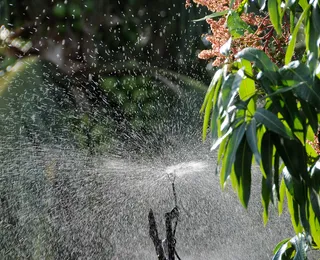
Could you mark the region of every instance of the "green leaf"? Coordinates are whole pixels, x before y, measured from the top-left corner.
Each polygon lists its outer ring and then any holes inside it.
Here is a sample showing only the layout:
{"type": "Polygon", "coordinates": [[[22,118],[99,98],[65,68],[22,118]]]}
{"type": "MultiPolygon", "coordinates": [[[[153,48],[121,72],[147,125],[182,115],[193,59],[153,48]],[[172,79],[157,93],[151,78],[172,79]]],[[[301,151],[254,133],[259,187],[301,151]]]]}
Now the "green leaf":
{"type": "Polygon", "coordinates": [[[279,70],[281,76],[282,82],[285,86],[291,86],[296,96],[298,97],[302,104],[306,102],[310,103],[311,105],[320,110],[320,85],[316,81],[317,79],[314,80],[310,70],[305,64],[296,61],[291,63],[279,70]]]}
{"type": "Polygon", "coordinates": [[[226,110],[232,103],[237,94],[237,92],[240,86],[240,84],[242,80],[241,76],[237,73],[235,74],[229,74],[224,82],[223,81],[222,88],[222,92],[221,90],[222,96],[222,105],[224,110],[226,110]]]}
{"type": "Polygon", "coordinates": [[[278,214],[281,215],[283,211],[283,203],[285,198],[286,188],[284,179],[282,177],[282,180],[280,186],[279,198],[278,205],[278,214]]]}
{"type": "Polygon", "coordinates": [[[290,240],[290,243],[294,246],[295,250],[295,255],[293,259],[294,260],[307,260],[307,256],[306,252],[308,249],[308,244],[304,235],[304,234],[299,233],[301,234],[299,234],[290,240]]]}
{"type": "Polygon", "coordinates": [[[234,11],[231,11],[228,16],[227,19],[227,26],[231,35],[234,39],[236,39],[244,35],[245,31],[247,31],[251,33],[253,33],[253,31],[248,24],[243,21],[240,17],[238,13],[234,11]]]}
{"type": "Polygon", "coordinates": [[[287,201],[288,203],[288,208],[291,218],[292,225],[296,234],[300,233],[304,230],[303,229],[300,223],[299,212],[299,206],[298,204],[293,198],[288,190],[286,190],[287,201]]]}
{"type": "Polygon", "coordinates": [[[251,118],[253,119],[247,124],[246,137],[251,150],[253,153],[257,164],[260,165],[261,158],[260,154],[258,150],[257,133],[256,122],[255,118],[251,118]]]}
{"type": "Polygon", "coordinates": [[[269,58],[263,51],[253,48],[248,47],[237,53],[236,58],[242,58],[254,63],[261,71],[266,71],[277,72],[278,70],[278,68],[269,58]]]}
{"type": "Polygon", "coordinates": [[[274,185],[275,191],[279,202],[280,198],[280,193],[279,176],[280,175],[279,173],[280,161],[279,154],[276,152],[275,151],[273,167],[274,169],[274,185]]]}
{"type": "Polygon", "coordinates": [[[203,140],[207,139],[206,138],[210,117],[212,109],[213,107],[213,116],[214,116],[212,120],[213,122],[217,122],[218,117],[219,113],[216,110],[217,96],[219,92],[221,84],[222,72],[222,68],[215,73],[215,74],[213,78],[206,94],[205,99],[202,105],[200,112],[205,114],[204,115],[203,129],[202,136],[203,140]]]}
{"type": "Polygon", "coordinates": [[[262,108],[258,108],[255,113],[254,117],[257,121],[258,122],[262,124],[268,129],[284,137],[292,139],[293,135],[289,129],[282,123],[278,117],[271,112],[262,108]]]}
{"type": "Polygon", "coordinates": [[[231,134],[232,130],[232,128],[229,128],[229,129],[223,136],[219,138],[212,144],[211,151],[215,150],[223,141],[226,138],[231,134]]]}
{"type": "MultiPolygon", "coordinates": [[[[277,244],[273,251],[274,254],[276,254],[282,246],[288,242],[291,238],[288,238],[283,240],[277,244]]],[[[280,257],[279,259],[281,259],[280,257]]]]}
{"type": "Polygon", "coordinates": [[[303,145],[297,140],[291,140],[284,138],[277,136],[279,135],[272,134],[273,142],[279,154],[287,168],[290,174],[298,180],[300,180],[300,176],[305,179],[308,179],[307,166],[307,155],[303,145]]]}
{"type": "Polygon", "coordinates": [[[320,9],[319,2],[318,0],[314,0],[312,3],[313,8],[312,13],[312,20],[314,24],[314,28],[316,29],[319,34],[320,32],[320,9]]]}
{"type": "Polygon", "coordinates": [[[289,239],[282,241],[278,244],[276,248],[278,250],[273,250],[277,252],[276,253],[272,259],[273,260],[307,260],[307,255],[306,253],[308,249],[308,243],[306,238],[304,234],[300,233],[299,234],[289,240],[289,239]]]}
{"type": "Polygon", "coordinates": [[[216,142],[221,136],[222,135],[221,130],[221,118],[219,116],[219,112],[217,106],[213,109],[212,113],[211,126],[211,134],[213,142],[216,142]]]}
{"type": "MultiPolygon", "coordinates": [[[[269,58],[263,51],[257,49],[251,48],[246,48],[236,54],[236,58],[241,58],[254,63],[255,66],[261,70],[261,73],[258,74],[258,80],[264,89],[265,88],[271,87],[273,85],[277,85],[278,79],[278,68],[269,58]],[[271,86],[269,82],[273,83],[271,84],[271,86]]],[[[268,90],[266,92],[269,94],[268,90]]]]}
{"type": "Polygon", "coordinates": [[[236,153],[236,157],[234,165],[234,171],[237,178],[238,184],[238,195],[241,202],[244,207],[247,208],[250,196],[251,188],[251,170],[252,156],[252,152],[248,144],[245,135],[242,139],[242,140],[236,153]]]}
{"type": "Polygon", "coordinates": [[[288,64],[279,70],[279,71],[283,85],[286,86],[290,87],[294,89],[301,86],[308,86],[308,87],[312,86],[313,82],[311,72],[310,74],[310,69],[304,64],[299,61],[293,61],[288,64]]]}
{"type": "Polygon", "coordinates": [[[261,152],[262,172],[264,177],[267,178],[269,177],[267,176],[272,176],[272,167],[273,149],[273,145],[271,137],[271,133],[268,131],[264,133],[264,134],[261,141],[261,152]]]}
{"type": "Polygon", "coordinates": [[[314,107],[310,105],[310,104],[303,100],[300,101],[302,111],[306,117],[308,119],[307,124],[311,126],[314,133],[316,133],[318,129],[318,124],[317,113],[314,107]]]}
{"type": "MultiPolygon", "coordinates": [[[[296,7],[297,0],[286,0],[286,3],[284,9],[290,8],[290,12],[293,10],[295,10],[295,5],[296,7]]],[[[291,29],[290,31],[292,32],[291,29]]]]}
{"type": "Polygon", "coordinates": [[[271,199],[272,193],[272,169],[273,149],[273,145],[271,137],[271,133],[267,131],[263,136],[262,138],[261,145],[261,151],[262,173],[263,173],[262,180],[262,189],[261,196],[262,194],[263,215],[263,219],[265,226],[268,220],[268,209],[269,203],[272,198],[271,199]]]}
{"type": "Polygon", "coordinates": [[[305,187],[302,181],[298,179],[293,176],[288,172],[287,168],[284,168],[283,172],[283,176],[286,186],[287,189],[286,190],[290,193],[293,198],[298,204],[303,206],[305,203],[307,199],[305,189],[305,187]]]}
{"type": "Polygon", "coordinates": [[[267,180],[263,175],[262,177],[262,191],[261,193],[262,197],[263,215],[263,219],[264,225],[266,225],[268,221],[268,209],[272,194],[272,181],[270,180],[271,176],[270,177],[269,175],[267,180]]]}
{"type": "Polygon", "coordinates": [[[204,101],[200,110],[200,111],[202,114],[205,110],[207,103],[208,102],[213,101],[209,99],[209,95],[211,95],[212,91],[213,93],[218,82],[221,78],[224,70],[220,69],[216,71],[212,79],[207,91],[204,101]]]}
{"type": "Polygon", "coordinates": [[[303,123],[301,122],[299,117],[297,116],[300,114],[296,114],[298,115],[294,118],[294,133],[295,135],[299,140],[302,144],[305,144],[305,135],[306,137],[305,130],[306,130],[305,125],[305,120],[303,123]]]}
{"type": "Polygon", "coordinates": [[[319,218],[320,218],[319,212],[317,212],[319,207],[319,198],[312,198],[312,196],[316,196],[319,197],[320,195],[317,195],[313,190],[313,194],[310,193],[310,196],[311,204],[309,203],[308,209],[308,213],[309,217],[308,221],[310,225],[310,232],[312,236],[313,240],[318,247],[320,247],[320,222],[319,218]],[[313,204],[317,204],[317,210],[314,210],[312,203],[313,200],[313,204]]]}
{"type": "Polygon", "coordinates": [[[311,172],[311,187],[309,187],[309,195],[312,208],[319,222],[320,222],[320,170],[318,167],[320,166],[320,162],[319,161],[312,167],[311,172]]]}
{"type": "MultiPolygon", "coordinates": [[[[291,260],[291,258],[285,258],[286,254],[288,250],[288,245],[289,245],[288,241],[284,243],[279,247],[281,248],[278,248],[278,246],[282,241],[277,245],[276,249],[277,248],[278,249],[275,253],[275,254],[272,259],[273,260],[291,260]]],[[[290,240],[289,238],[288,240],[290,240]]]]}
{"type": "Polygon", "coordinates": [[[279,0],[268,0],[268,9],[270,17],[270,19],[278,35],[281,35],[282,18],[281,17],[281,1],[279,0]]]}
{"type": "MultiPolygon", "coordinates": [[[[306,17],[308,13],[310,6],[309,4],[308,8],[305,9],[301,15],[295,27],[291,36],[291,38],[286,52],[285,59],[285,63],[286,65],[290,62],[293,55],[296,41],[297,35],[299,31],[300,27],[302,23],[306,17]]],[[[277,0],[272,0],[275,1],[277,0]]]]}
{"type": "Polygon", "coordinates": [[[207,131],[209,123],[211,112],[213,106],[213,102],[212,100],[214,93],[214,91],[211,91],[208,96],[208,100],[206,106],[205,105],[205,110],[203,126],[203,130],[202,137],[204,141],[206,138],[207,131]]]}
{"type": "Polygon", "coordinates": [[[310,18],[309,11],[308,13],[309,17],[308,18],[310,19],[306,19],[305,33],[306,37],[305,36],[306,49],[308,53],[308,60],[307,64],[311,71],[315,71],[316,66],[318,61],[319,50],[318,41],[320,35],[318,31],[319,29],[320,28],[315,28],[315,24],[313,19],[310,18]]]}
{"type": "Polygon", "coordinates": [[[217,165],[218,166],[224,157],[230,138],[230,135],[228,135],[227,138],[224,138],[221,143],[220,143],[218,152],[217,165]]]}
{"type": "Polygon", "coordinates": [[[235,129],[234,130],[231,134],[230,140],[229,141],[223,158],[220,176],[220,183],[222,187],[223,187],[231,172],[232,166],[235,160],[237,150],[244,135],[245,131],[245,124],[241,124],[240,126],[235,129]]]}
{"type": "Polygon", "coordinates": [[[251,97],[256,94],[255,82],[251,79],[245,76],[244,71],[244,70],[252,74],[252,69],[251,64],[249,61],[242,59],[240,62],[240,63],[243,67],[243,69],[241,69],[236,73],[240,75],[243,80],[241,82],[239,90],[239,95],[242,100],[245,101],[251,97]]]}
{"type": "Polygon", "coordinates": [[[299,0],[299,4],[304,11],[306,8],[308,8],[309,4],[308,5],[308,0],[299,0]]]}
{"type": "Polygon", "coordinates": [[[202,21],[209,19],[223,16],[227,14],[229,10],[224,10],[226,11],[216,12],[211,14],[199,19],[195,20],[193,20],[193,22],[197,22],[202,21]]]}
{"type": "Polygon", "coordinates": [[[289,91],[292,91],[295,87],[299,87],[299,85],[295,85],[297,86],[284,87],[280,88],[272,93],[267,95],[265,98],[269,98],[275,96],[277,96],[283,93],[285,93],[289,91]]]}

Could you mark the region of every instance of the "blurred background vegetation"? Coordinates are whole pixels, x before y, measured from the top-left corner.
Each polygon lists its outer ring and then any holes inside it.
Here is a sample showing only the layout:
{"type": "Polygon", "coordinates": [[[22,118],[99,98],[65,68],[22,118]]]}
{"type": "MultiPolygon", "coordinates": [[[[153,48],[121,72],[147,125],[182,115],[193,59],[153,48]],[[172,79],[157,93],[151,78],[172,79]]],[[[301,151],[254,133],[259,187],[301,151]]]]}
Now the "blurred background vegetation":
{"type": "MultiPolygon", "coordinates": [[[[149,1],[145,0],[110,1],[100,0],[0,0],[0,44],[0,104],[1,136],[11,137],[15,141],[26,137],[31,143],[71,141],[74,145],[86,148],[92,153],[102,149],[107,149],[114,139],[124,142],[136,132],[140,136],[152,136],[150,145],[154,146],[154,142],[164,142],[168,133],[177,125],[176,121],[195,126],[202,125],[197,114],[210,77],[208,65],[197,58],[197,52],[204,48],[207,43],[200,37],[209,30],[205,23],[195,23],[191,21],[206,15],[206,10],[193,8],[185,9],[185,1],[177,0],[149,1]]],[[[138,140],[135,145],[131,137],[129,143],[139,150],[138,140]]]]}

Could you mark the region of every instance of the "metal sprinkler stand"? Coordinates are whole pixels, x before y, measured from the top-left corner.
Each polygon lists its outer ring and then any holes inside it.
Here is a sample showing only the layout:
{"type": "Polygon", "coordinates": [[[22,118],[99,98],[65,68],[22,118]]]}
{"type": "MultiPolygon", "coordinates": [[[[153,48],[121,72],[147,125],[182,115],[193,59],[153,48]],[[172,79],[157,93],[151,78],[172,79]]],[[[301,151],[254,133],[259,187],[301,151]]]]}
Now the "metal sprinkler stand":
{"type": "Polygon", "coordinates": [[[153,212],[151,208],[148,215],[149,223],[149,234],[153,242],[159,260],[175,260],[175,255],[178,260],[182,260],[177,253],[175,248],[176,244],[175,235],[177,225],[179,216],[179,210],[177,206],[177,198],[175,190],[174,181],[172,181],[172,186],[175,203],[175,207],[169,212],[165,214],[166,238],[163,240],[159,239],[156,221],[153,212]]]}

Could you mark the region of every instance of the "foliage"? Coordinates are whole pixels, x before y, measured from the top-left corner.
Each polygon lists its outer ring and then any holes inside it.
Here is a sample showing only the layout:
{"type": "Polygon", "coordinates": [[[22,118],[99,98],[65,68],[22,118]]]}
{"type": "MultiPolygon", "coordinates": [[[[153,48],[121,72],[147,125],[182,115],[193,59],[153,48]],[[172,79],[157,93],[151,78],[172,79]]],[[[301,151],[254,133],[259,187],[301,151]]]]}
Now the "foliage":
{"type": "Polygon", "coordinates": [[[214,34],[207,37],[212,44],[212,50],[206,50],[209,58],[215,58],[214,65],[219,65],[209,87],[201,110],[204,114],[203,139],[207,134],[207,128],[210,127],[213,144],[212,149],[219,147],[218,156],[221,184],[223,188],[229,178],[244,207],[248,206],[250,196],[252,163],[256,163],[260,166],[262,187],[261,194],[263,209],[263,220],[266,225],[268,218],[268,210],[270,202],[277,206],[281,215],[285,197],[287,198],[288,208],[296,236],[279,243],[274,252],[274,259],[307,259],[307,249],[320,249],[320,176],[318,123],[320,119],[320,64],[319,60],[320,20],[320,4],[317,0],[308,2],[304,0],[292,1],[268,0],[267,4],[263,1],[233,1],[215,5],[215,0],[209,1],[196,0],[196,3],[206,5],[220,17],[207,19],[214,34]],[[248,12],[256,6],[260,7],[259,15],[262,21],[271,21],[259,30],[261,24],[258,20],[251,22],[246,19],[251,16],[248,12]],[[222,8],[213,10],[216,5],[222,8]]]}

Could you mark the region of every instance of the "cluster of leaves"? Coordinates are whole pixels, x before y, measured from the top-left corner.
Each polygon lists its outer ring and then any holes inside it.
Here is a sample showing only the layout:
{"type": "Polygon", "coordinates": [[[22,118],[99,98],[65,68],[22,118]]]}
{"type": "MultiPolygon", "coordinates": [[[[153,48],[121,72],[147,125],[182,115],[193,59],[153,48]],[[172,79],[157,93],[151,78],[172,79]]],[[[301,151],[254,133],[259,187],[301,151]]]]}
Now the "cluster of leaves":
{"type": "MultiPolygon", "coordinates": [[[[320,18],[320,4],[317,0],[308,2],[306,0],[292,1],[269,0],[267,5],[268,13],[274,30],[281,38],[284,19],[289,18],[290,22],[290,40],[285,48],[285,57],[279,57],[275,64],[263,50],[255,48],[245,48],[237,53],[233,62],[226,62],[217,70],[209,87],[201,110],[204,114],[203,138],[206,138],[207,130],[210,125],[213,142],[212,150],[218,148],[218,167],[222,188],[230,178],[233,187],[237,192],[243,206],[247,208],[250,196],[252,163],[256,162],[260,167],[262,174],[262,185],[261,196],[264,210],[263,219],[265,224],[268,219],[268,209],[270,203],[276,204],[281,215],[285,196],[296,236],[280,242],[274,251],[274,259],[307,259],[307,249],[320,249],[320,172],[319,155],[313,145],[319,142],[313,142],[314,138],[318,138],[318,123],[320,119],[320,64],[319,60],[320,18]],[[304,52],[300,59],[291,61],[294,56],[297,37],[300,29],[304,27],[304,52]]],[[[231,10],[228,15],[234,15],[231,10]]]]}

